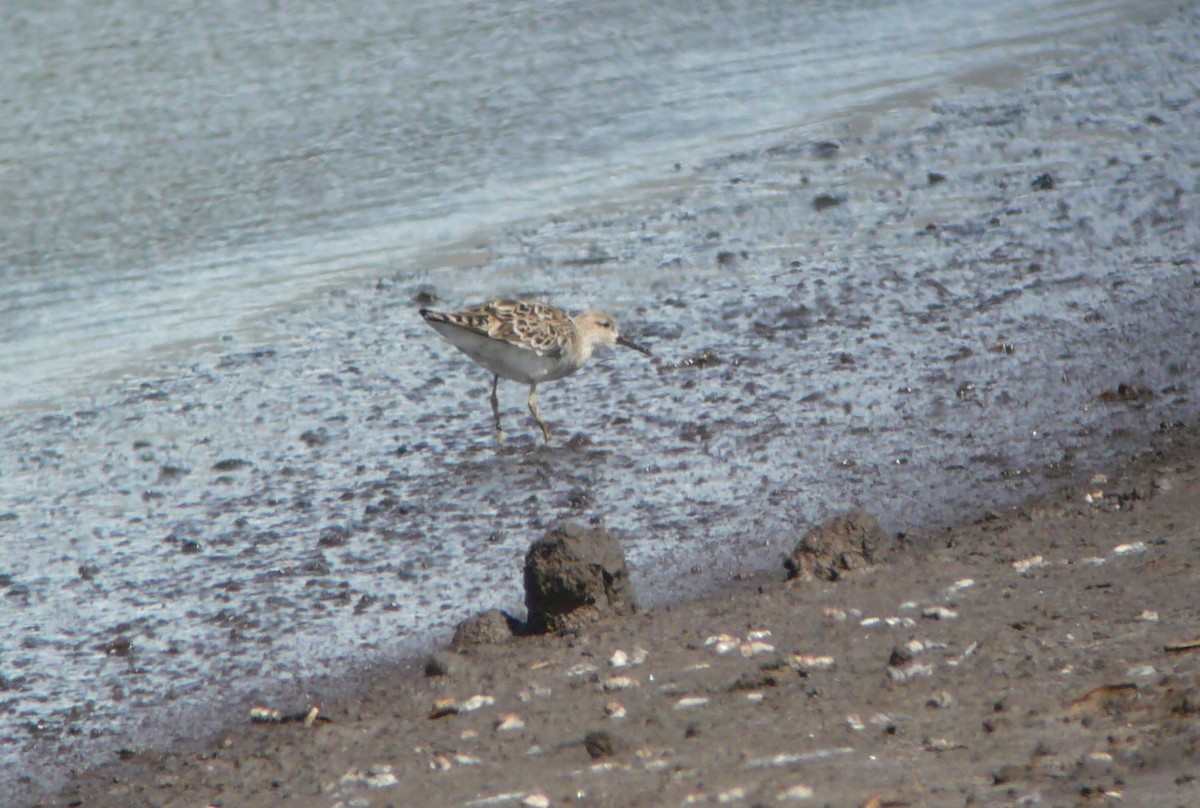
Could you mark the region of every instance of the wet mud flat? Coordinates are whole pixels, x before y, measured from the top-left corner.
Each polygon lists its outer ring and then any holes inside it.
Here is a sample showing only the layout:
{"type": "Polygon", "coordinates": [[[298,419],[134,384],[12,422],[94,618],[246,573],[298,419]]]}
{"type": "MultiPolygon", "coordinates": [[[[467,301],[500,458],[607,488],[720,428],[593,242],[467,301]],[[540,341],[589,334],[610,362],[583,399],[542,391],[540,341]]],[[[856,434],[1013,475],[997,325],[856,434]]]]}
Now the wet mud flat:
{"type": "MultiPolygon", "coordinates": [[[[423,649],[476,609],[521,603],[517,568],[530,539],[560,519],[601,520],[621,534],[645,605],[677,601],[775,567],[803,527],[859,503],[876,512],[888,533],[922,535],[1069,480],[1085,480],[1141,446],[1161,423],[1195,418],[1198,294],[1197,16],[1187,9],[1156,25],[1125,25],[1084,53],[1065,54],[1004,90],[980,84],[870,109],[700,165],[681,160],[658,184],[587,210],[507,229],[269,315],[276,337],[264,345],[231,334],[226,351],[60,412],[19,415],[4,425],[3,529],[26,538],[24,555],[3,572],[5,632],[21,640],[1,658],[5,782],[31,796],[71,767],[201,736],[260,702],[331,702],[368,666],[423,649]],[[656,362],[617,356],[542,394],[542,409],[564,441],[545,449],[533,429],[500,454],[491,445],[484,379],[419,323],[418,305],[470,302],[498,292],[547,296],[568,307],[596,303],[656,349],[656,362]]],[[[161,792],[93,792],[88,804],[169,803],[189,777],[162,770],[161,792]]],[[[329,751],[300,734],[295,753],[319,774],[329,751]]],[[[358,713],[331,708],[335,727],[379,709],[380,701],[358,713]]],[[[870,608],[888,616],[901,605],[884,599],[870,608]]],[[[409,766],[398,758],[360,764],[409,766]]],[[[169,754],[162,766],[191,766],[169,754]]]]}
{"type": "Polygon", "coordinates": [[[49,805],[177,806],[196,805],[392,806],[397,805],[923,805],[1195,805],[1200,798],[1200,643],[1194,609],[1200,527],[1200,425],[1167,426],[1125,465],[952,529],[880,541],[867,562],[841,574],[784,580],[784,568],[742,582],[718,596],[569,628],[558,635],[515,639],[434,653],[422,665],[377,670],[345,694],[317,704],[301,699],[280,700],[213,736],[171,751],[127,752],[122,761],[78,775],[49,805]]]}

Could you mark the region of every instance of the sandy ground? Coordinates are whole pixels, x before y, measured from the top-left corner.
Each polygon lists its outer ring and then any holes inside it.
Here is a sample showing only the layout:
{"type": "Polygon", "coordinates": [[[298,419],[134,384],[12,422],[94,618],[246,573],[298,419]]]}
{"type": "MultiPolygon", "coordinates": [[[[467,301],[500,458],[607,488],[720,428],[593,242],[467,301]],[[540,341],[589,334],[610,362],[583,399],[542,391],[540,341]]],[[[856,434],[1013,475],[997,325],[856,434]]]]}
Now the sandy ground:
{"type": "MultiPolygon", "coordinates": [[[[833,583],[788,583],[781,572],[712,598],[594,625],[570,636],[526,638],[461,653],[436,653],[433,676],[417,665],[381,671],[351,697],[321,704],[316,721],[256,724],[250,718],[198,746],[161,753],[126,752],[121,762],[79,774],[51,805],[123,806],[686,805],[1093,805],[1192,806],[1200,804],[1200,651],[1173,646],[1200,638],[1195,609],[1200,541],[1200,427],[1171,425],[1123,469],[1086,478],[1055,493],[931,537],[894,537],[879,564],[833,583]]],[[[302,715],[312,704],[266,705],[302,715]]]]}

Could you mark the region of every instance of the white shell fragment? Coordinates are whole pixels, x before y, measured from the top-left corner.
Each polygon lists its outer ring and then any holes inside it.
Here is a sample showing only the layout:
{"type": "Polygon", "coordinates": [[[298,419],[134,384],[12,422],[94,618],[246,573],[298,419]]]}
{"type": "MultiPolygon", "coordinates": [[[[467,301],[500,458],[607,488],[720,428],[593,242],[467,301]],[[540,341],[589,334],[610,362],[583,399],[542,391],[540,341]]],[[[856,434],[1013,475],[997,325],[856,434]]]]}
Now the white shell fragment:
{"type": "Polygon", "coordinates": [[[860,626],[866,628],[885,626],[892,628],[902,627],[905,628],[912,628],[917,624],[910,617],[903,617],[889,616],[884,618],[875,617],[865,618],[860,621],[860,626]]]}
{"type": "Polygon", "coordinates": [[[774,652],[776,647],[761,640],[765,637],[770,636],[769,630],[750,631],[745,642],[731,635],[724,633],[710,636],[705,640],[704,647],[712,647],[717,654],[724,655],[736,650],[744,657],[748,658],[757,654],[774,652]]]}
{"type": "Polygon", "coordinates": [[[370,788],[384,788],[392,786],[398,783],[398,779],[393,772],[390,765],[370,766],[366,771],[352,769],[341,776],[339,783],[344,784],[364,785],[370,788]]]}
{"type": "Polygon", "coordinates": [[[791,666],[799,672],[804,673],[819,670],[827,670],[832,669],[835,665],[835,661],[834,657],[826,655],[796,654],[791,657],[791,666]]]}
{"type": "Polygon", "coordinates": [[[480,694],[460,701],[450,697],[437,698],[431,713],[431,718],[440,718],[445,716],[474,711],[484,707],[492,706],[495,702],[494,697],[480,694]]]}
{"type": "Polygon", "coordinates": [[[610,701],[606,703],[604,710],[610,718],[617,719],[624,718],[627,714],[626,709],[620,702],[614,701],[610,701]]]}
{"type": "Polygon", "coordinates": [[[807,800],[812,799],[815,795],[813,788],[805,784],[796,784],[777,794],[775,799],[780,802],[807,800]]]}
{"type": "Polygon", "coordinates": [[[543,685],[537,683],[533,683],[527,688],[523,688],[518,694],[519,699],[526,704],[536,698],[545,698],[552,695],[552,689],[543,685]]]}
{"type": "Polygon", "coordinates": [[[1019,574],[1024,574],[1030,570],[1047,565],[1042,555],[1036,555],[1028,558],[1012,562],[1013,569],[1019,574]]]}
{"type": "Polygon", "coordinates": [[[975,586],[975,581],[970,578],[964,578],[957,581],[945,589],[947,595],[950,595],[960,591],[975,586]]]}
{"type": "Polygon", "coordinates": [[[625,651],[618,649],[612,655],[609,659],[610,666],[617,668],[621,668],[627,666],[629,663],[629,656],[625,651]]]}
{"type": "Polygon", "coordinates": [[[743,764],[744,768],[751,769],[789,766],[853,753],[855,750],[851,747],[833,747],[802,753],[781,753],[770,757],[752,758],[743,764]]]}
{"type": "Polygon", "coordinates": [[[710,701],[707,697],[695,696],[690,697],[684,697],[679,699],[674,706],[675,710],[689,709],[705,705],[710,701]]]}
{"type": "Polygon", "coordinates": [[[607,692],[626,690],[638,687],[640,683],[628,676],[617,676],[604,681],[602,685],[603,690],[607,692]]]}
{"type": "Polygon", "coordinates": [[[458,708],[458,712],[471,712],[486,707],[494,705],[495,701],[494,697],[480,694],[471,697],[459,703],[458,708]]]}
{"type": "Polygon", "coordinates": [[[723,655],[735,649],[738,644],[738,640],[731,635],[727,634],[719,634],[708,637],[704,642],[705,647],[712,647],[716,653],[723,655]]]}
{"type": "Polygon", "coordinates": [[[1126,555],[1146,552],[1148,549],[1147,545],[1141,541],[1119,545],[1112,550],[1112,555],[1126,555]]]}
{"type": "Polygon", "coordinates": [[[921,676],[927,676],[932,675],[934,668],[933,664],[919,663],[909,663],[902,666],[891,666],[887,668],[887,676],[893,681],[899,683],[905,683],[921,676]]]}
{"type": "Polygon", "coordinates": [[[526,723],[522,717],[516,713],[506,713],[500,715],[495,727],[496,731],[501,732],[509,732],[521,730],[525,727],[526,723]]]}
{"type": "Polygon", "coordinates": [[[952,609],[940,606],[926,608],[922,612],[922,617],[926,619],[941,620],[952,620],[958,617],[957,611],[952,609]]]}
{"type": "Polygon", "coordinates": [[[446,755],[440,754],[434,756],[429,765],[431,770],[440,771],[447,771],[456,765],[461,766],[479,765],[480,759],[471,755],[459,754],[446,755]]]}

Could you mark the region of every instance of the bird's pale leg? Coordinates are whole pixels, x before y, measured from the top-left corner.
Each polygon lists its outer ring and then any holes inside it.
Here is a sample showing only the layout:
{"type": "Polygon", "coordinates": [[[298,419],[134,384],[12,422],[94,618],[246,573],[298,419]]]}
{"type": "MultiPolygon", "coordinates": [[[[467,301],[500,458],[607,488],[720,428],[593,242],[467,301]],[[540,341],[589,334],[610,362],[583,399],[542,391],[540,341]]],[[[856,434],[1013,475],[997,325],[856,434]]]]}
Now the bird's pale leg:
{"type": "Polygon", "coordinates": [[[505,438],[501,425],[499,409],[499,404],[497,392],[497,387],[499,379],[499,375],[494,375],[493,383],[491,392],[490,401],[493,412],[496,435],[498,445],[503,445],[505,438]]]}
{"type": "Polygon", "coordinates": [[[536,384],[531,384],[528,402],[529,409],[543,433],[546,442],[549,443],[551,439],[551,431],[549,427],[543,419],[537,403],[536,388],[536,384]]]}

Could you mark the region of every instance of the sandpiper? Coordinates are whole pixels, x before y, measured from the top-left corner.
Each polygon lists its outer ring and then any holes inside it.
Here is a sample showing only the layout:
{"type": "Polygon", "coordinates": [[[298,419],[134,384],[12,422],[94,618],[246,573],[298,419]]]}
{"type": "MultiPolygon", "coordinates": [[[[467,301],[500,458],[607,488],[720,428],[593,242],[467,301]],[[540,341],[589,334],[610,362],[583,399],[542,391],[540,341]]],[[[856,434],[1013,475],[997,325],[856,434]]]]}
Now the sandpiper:
{"type": "Polygon", "coordinates": [[[494,375],[490,399],[498,444],[504,442],[496,386],[501,377],[530,385],[528,407],[548,443],[553,435],[537,406],[536,385],[572,375],[587,362],[595,349],[616,344],[631,348],[649,356],[651,351],[620,336],[613,318],[600,312],[586,311],[572,317],[561,309],[542,302],[499,298],[452,313],[420,309],[421,316],[446,339],[494,375]]]}

